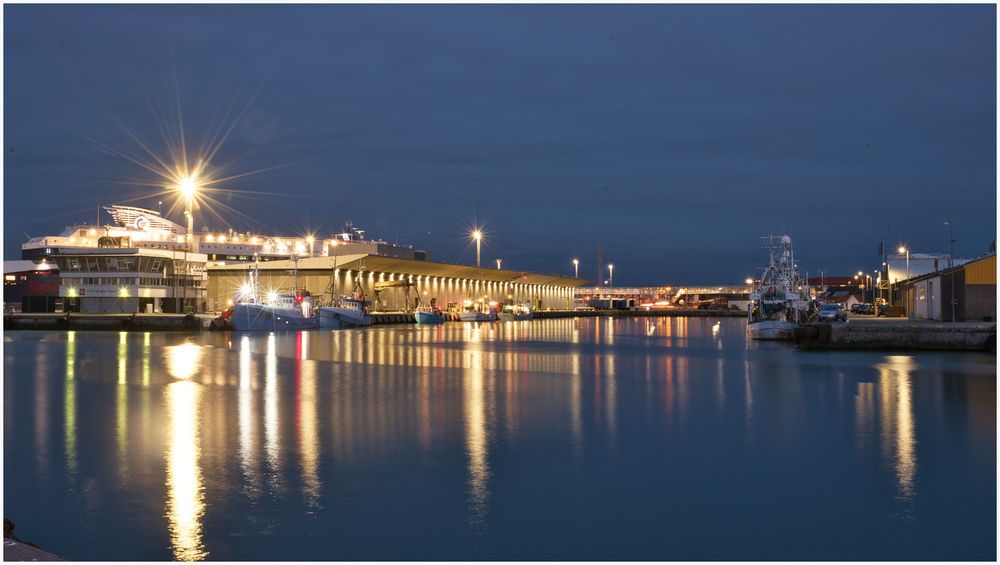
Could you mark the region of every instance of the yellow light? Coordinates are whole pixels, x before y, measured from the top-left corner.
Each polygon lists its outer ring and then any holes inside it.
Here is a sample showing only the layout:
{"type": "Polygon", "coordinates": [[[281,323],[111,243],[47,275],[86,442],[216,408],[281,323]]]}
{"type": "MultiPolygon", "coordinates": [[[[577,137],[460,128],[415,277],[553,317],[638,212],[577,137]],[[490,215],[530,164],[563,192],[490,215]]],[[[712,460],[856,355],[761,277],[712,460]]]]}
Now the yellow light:
{"type": "Polygon", "coordinates": [[[96,229],[92,229],[94,228],[88,230],[88,235],[91,236],[96,236],[97,234],[97,233],[96,229]]]}
{"type": "Polygon", "coordinates": [[[313,245],[315,240],[314,236],[312,235],[308,235],[306,238],[306,240],[309,245],[313,245]]]}
{"type": "Polygon", "coordinates": [[[215,238],[212,234],[208,234],[206,238],[207,242],[212,243],[213,243],[215,238]]]}
{"type": "Polygon", "coordinates": [[[256,236],[251,239],[251,243],[255,245],[257,245],[259,241],[259,240],[256,236]]]}
{"type": "Polygon", "coordinates": [[[197,190],[198,187],[196,175],[190,175],[181,178],[178,183],[178,188],[186,198],[192,198],[197,190]]]}
{"type": "Polygon", "coordinates": [[[278,293],[276,291],[272,290],[267,292],[267,299],[268,303],[272,304],[276,302],[278,297],[278,293]]]}
{"type": "Polygon", "coordinates": [[[898,253],[900,253],[901,254],[906,252],[906,248],[904,246],[900,246],[898,249],[898,253]]]}
{"type": "MultiPolygon", "coordinates": [[[[748,278],[745,282],[748,285],[752,285],[753,283],[753,279],[748,278]]],[[[669,291],[669,288],[668,289],[669,291]]]]}
{"type": "Polygon", "coordinates": [[[128,289],[125,287],[121,287],[119,290],[119,296],[122,297],[128,297],[128,289]]]}
{"type": "Polygon", "coordinates": [[[67,297],[69,297],[74,298],[78,296],[78,292],[76,287],[70,287],[67,292],[67,297]]]}
{"type": "Polygon", "coordinates": [[[472,232],[472,237],[477,241],[481,240],[482,236],[482,234],[481,230],[477,229],[472,232]]]}

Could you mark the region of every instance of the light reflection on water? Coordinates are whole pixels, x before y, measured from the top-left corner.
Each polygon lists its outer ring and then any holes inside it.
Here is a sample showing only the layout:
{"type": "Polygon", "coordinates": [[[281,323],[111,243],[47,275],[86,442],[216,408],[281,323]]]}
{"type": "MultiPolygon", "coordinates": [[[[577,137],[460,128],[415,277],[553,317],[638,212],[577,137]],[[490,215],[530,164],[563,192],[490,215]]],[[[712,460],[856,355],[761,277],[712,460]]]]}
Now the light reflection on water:
{"type": "Polygon", "coordinates": [[[988,558],[995,547],[995,402],[995,357],[972,355],[801,354],[782,344],[746,344],[741,319],[621,319],[603,318],[391,328],[291,334],[5,333],[5,467],[8,514],[46,548],[74,559],[591,559],[988,558]],[[845,540],[831,550],[821,530],[796,531],[796,541],[778,545],[753,543],[793,524],[761,508],[817,508],[814,520],[837,516],[845,540]],[[112,548],[65,535],[46,537],[48,527],[71,533],[74,520],[98,538],[122,540],[112,548]],[[958,513],[964,544],[942,534],[943,518],[958,513]],[[731,544],[699,544],[695,540],[721,528],[734,532],[731,544]],[[949,424],[957,414],[971,423],[958,429],[949,424]],[[966,478],[954,485],[942,466],[966,478]]]}

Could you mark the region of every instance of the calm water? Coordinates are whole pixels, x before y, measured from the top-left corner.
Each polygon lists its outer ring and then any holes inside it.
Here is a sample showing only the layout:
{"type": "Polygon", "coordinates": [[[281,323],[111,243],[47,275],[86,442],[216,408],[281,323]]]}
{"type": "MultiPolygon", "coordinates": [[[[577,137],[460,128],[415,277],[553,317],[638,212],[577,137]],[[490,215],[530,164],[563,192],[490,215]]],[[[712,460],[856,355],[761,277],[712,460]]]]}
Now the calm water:
{"type": "Polygon", "coordinates": [[[782,344],[746,345],[743,319],[657,319],[590,319],[386,328],[281,335],[5,332],[4,337],[4,515],[16,521],[18,535],[75,560],[642,559],[964,559],[996,559],[996,357],[978,354],[805,353],[782,344]]]}

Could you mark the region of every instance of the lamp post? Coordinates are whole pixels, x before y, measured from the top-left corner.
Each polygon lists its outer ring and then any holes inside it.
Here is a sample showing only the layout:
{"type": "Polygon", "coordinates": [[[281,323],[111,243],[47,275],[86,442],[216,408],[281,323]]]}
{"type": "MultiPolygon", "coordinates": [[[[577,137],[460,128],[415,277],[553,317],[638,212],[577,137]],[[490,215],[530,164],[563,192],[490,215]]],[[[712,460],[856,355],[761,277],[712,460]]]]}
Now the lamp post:
{"type": "Polygon", "coordinates": [[[578,272],[579,260],[575,257],[572,262],[573,262],[574,268],[574,278],[578,278],[578,272]]]}
{"type": "Polygon", "coordinates": [[[312,257],[314,256],[314,246],[315,240],[314,236],[310,234],[306,238],[306,240],[309,246],[309,256],[312,257]]]}
{"type": "MultiPolygon", "coordinates": [[[[943,223],[949,227],[949,269],[952,269],[954,265],[954,245],[955,241],[953,231],[953,222],[949,219],[943,223]]],[[[950,275],[951,313],[951,321],[956,321],[956,302],[954,281],[955,279],[955,274],[953,271],[950,275]]]]}
{"type": "Polygon", "coordinates": [[[497,270],[501,270],[501,264],[502,260],[501,258],[497,258],[496,261],[497,266],[497,270]]]}
{"type": "Polygon", "coordinates": [[[184,197],[185,205],[185,215],[187,219],[187,235],[186,240],[189,245],[192,241],[193,233],[193,203],[195,194],[197,191],[197,179],[195,175],[192,175],[181,178],[178,184],[178,188],[184,197]]]}
{"type": "Polygon", "coordinates": [[[608,267],[609,269],[609,279],[610,283],[609,286],[613,288],[613,273],[614,265],[609,263],[608,267]]]}
{"type": "Polygon", "coordinates": [[[900,246],[897,251],[901,254],[905,253],[906,257],[906,279],[910,278],[909,277],[909,249],[904,246],[900,246]]]}
{"type": "Polygon", "coordinates": [[[481,230],[475,229],[472,233],[472,237],[476,243],[476,266],[480,268],[480,254],[482,234],[481,230]]]}

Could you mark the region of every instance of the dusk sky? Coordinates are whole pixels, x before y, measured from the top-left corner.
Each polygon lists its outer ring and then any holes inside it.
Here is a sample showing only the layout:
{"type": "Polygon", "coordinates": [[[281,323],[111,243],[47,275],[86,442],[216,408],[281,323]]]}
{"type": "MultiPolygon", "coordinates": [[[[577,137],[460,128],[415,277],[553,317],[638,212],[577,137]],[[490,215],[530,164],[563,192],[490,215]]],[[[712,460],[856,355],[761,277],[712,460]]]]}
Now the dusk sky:
{"type": "Polygon", "coordinates": [[[505,268],[573,275],[572,257],[581,258],[580,276],[595,280],[595,245],[602,244],[618,286],[679,283],[739,283],[767,260],[759,237],[784,231],[792,235],[801,271],[844,275],[878,268],[878,243],[905,243],[915,252],[948,252],[947,217],[955,220],[956,256],[981,256],[996,237],[996,6],[734,6],[730,5],[550,6],[265,6],[109,6],[5,5],[4,10],[4,259],[17,259],[26,235],[56,234],[72,222],[93,222],[98,205],[126,201],[156,208],[156,176],[127,160],[103,152],[93,140],[136,154],[143,151],[118,123],[161,155],[168,155],[161,129],[174,133],[179,99],[188,146],[196,147],[221,126],[235,125],[212,164],[229,176],[261,171],[219,186],[235,190],[216,196],[245,217],[220,209],[226,223],[200,210],[195,228],[331,233],[349,219],[375,237],[427,249],[435,260],[470,263],[476,258],[467,233],[476,220],[485,224],[484,266],[501,257],[505,268]]]}

